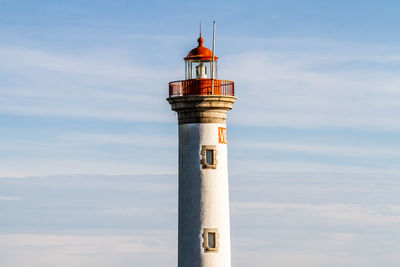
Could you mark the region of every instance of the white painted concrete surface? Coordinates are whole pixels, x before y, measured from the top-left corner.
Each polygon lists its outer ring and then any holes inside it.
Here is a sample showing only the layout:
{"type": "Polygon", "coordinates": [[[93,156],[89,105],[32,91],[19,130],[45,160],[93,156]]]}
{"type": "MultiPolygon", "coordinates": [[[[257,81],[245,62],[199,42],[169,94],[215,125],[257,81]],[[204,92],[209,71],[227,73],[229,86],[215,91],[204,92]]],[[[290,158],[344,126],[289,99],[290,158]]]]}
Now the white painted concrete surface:
{"type": "Polygon", "coordinates": [[[178,251],[178,267],[231,267],[230,231],[229,204],[228,172],[227,161],[227,144],[219,144],[218,131],[218,127],[226,127],[226,124],[206,123],[195,123],[191,124],[183,124],[179,125],[179,210],[178,251]],[[218,252],[204,252],[202,232],[204,228],[218,228],[219,235],[218,244],[218,252]],[[201,163],[201,153],[202,145],[215,145],[217,152],[217,165],[216,169],[203,169],[201,163]]]}

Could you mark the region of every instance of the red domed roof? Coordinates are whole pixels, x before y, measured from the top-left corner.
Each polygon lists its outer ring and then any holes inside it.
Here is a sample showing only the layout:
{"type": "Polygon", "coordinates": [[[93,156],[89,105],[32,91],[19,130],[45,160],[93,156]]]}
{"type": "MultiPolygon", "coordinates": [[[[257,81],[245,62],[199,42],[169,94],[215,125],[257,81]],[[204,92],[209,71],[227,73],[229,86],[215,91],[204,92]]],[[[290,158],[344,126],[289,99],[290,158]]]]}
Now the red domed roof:
{"type": "MultiPolygon", "coordinates": [[[[203,46],[204,40],[201,36],[198,39],[198,47],[192,49],[184,59],[185,60],[212,60],[213,54],[211,50],[203,46]]],[[[214,60],[218,60],[218,57],[214,56],[214,60]]]]}

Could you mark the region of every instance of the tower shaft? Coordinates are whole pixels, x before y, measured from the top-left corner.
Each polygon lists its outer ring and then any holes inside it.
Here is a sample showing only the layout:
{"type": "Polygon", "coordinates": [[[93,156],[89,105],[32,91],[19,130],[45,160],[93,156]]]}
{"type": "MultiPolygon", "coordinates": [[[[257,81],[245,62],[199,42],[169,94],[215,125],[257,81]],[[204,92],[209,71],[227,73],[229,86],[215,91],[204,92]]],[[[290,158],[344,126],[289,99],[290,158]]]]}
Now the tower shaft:
{"type": "Polygon", "coordinates": [[[173,96],[168,98],[171,108],[178,113],[179,129],[179,215],[178,238],[178,267],[231,267],[231,262],[229,204],[228,172],[226,132],[226,119],[227,111],[231,109],[236,97],[232,96],[210,95],[173,96]]]}

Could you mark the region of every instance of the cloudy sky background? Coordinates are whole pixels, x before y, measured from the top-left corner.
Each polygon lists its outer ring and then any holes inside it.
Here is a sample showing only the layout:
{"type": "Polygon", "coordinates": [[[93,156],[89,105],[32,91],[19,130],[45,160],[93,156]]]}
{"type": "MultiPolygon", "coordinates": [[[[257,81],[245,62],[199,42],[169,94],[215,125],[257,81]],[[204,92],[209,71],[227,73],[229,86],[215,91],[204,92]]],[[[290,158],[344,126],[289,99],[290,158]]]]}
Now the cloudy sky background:
{"type": "Polygon", "coordinates": [[[217,20],[217,54],[220,58],[219,78],[235,80],[238,99],[228,117],[228,138],[230,177],[233,266],[277,267],[400,266],[400,77],[400,3],[396,1],[213,1],[16,1],[0,0],[0,266],[78,266],[175,266],[177,250],[177,121],[167,102],[168,81],[184,79],[183,56],[196,45],[199,20],[202,19],[205,45],[210,47],[212,20],[217,20]]]}

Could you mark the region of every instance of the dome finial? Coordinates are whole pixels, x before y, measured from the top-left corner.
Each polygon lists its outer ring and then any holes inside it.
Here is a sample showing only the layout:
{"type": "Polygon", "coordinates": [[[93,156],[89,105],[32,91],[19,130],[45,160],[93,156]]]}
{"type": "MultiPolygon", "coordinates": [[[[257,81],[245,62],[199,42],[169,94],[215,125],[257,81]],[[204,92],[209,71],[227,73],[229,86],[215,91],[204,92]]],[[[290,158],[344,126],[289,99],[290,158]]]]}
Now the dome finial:
{"type": "Polygon", "coordinates": [[[200,38],[201,36],[201,19],[200,21],[200,38]]]}
{"type": "Polygon", "coordinates": [[[201,19],[200,21],[200,35],[198,39],[198,46],[203,46],[204,40],[201,35],[201,19]]]}

